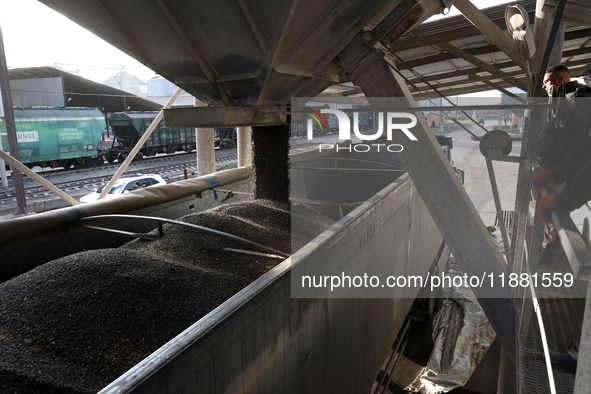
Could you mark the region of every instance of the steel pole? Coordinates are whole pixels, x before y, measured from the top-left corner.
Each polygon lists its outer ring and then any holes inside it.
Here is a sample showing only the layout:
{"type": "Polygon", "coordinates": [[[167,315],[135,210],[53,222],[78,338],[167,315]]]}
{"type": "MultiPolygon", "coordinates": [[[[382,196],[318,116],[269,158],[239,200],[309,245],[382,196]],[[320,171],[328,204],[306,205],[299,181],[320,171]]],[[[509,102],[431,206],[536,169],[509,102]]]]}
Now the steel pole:
{"type": "MultiPolygon", "coordinates": [[[[8,187],[8,183],[7,174],[5,166],[5,161],[1,159],[0,160],[0,176],[2,179],[2,187],[8,187]]],[[[2,135],[4,134],[0,134],[0,150],[3,150],[2,141],[2,135]]]]}
{"type": "MultiPolygon", "coordinates": [[[[213,128],[207,127],[200,127],[195,129],[196,137],[196,150],[197,154],[198,176],[204,176],[216,172],[215,161],[215,133],[213,128]]],[[[194,101],[196,107],[200,107],[207,106],[207,104],[195,98],[194,101]]]]}
{"type": "MultiPolygon", "coordinates": [[[[542,11],[545,1],[543,0],[537,0],[536,6],[534,27],[533,28],[534,41],[536,45],[536,51],[533,55],[531,61],[531,70],[537,77],[545,52],[546,44],[549,40],[553,24],[553,19],[551,14],[542,11]]],[[[566,23],[560,22],[558,29],[553,33],[552,38],[554,41],[547,64],[551,66],[562,62],[562,56],[566,23]]]]}
{"type": "MultiPolygon", "coordinates": [[[[10,87],[2,33],[0,26],[0,85],[5,115],[5,130],[7,134],[7,140],[10,153],[16,160],[20,161],[17,136],[16,131],[10,87]]],[[[17,201],[17,214],[27,214],[25,195],[22,173],[13,167],[12,174],[12,179],[15,190],[17,201]]]]}
{"type": "Polygon", "coordinates": [[[237,148],[238,156],[238,167],[243,167],[251,164],[252,160],[251,145],[251,134],[252,132],[251,127],[238,127],[237,132],[237,140],[238,144],[237,148]]]}

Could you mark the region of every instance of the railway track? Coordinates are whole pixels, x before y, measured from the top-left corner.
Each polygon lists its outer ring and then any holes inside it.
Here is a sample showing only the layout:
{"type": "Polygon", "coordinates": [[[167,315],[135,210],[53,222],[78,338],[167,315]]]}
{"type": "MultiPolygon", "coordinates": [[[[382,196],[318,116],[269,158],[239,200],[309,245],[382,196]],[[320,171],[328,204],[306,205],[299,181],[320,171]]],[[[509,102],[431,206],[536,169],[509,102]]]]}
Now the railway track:
{"type": "MultiPolygon", "coordinates": [[[[47,169],[40,173],[45,178],[66,193],[75,197],[90,193],[107,181],[111,177],[119,163],[106,163],[102,166],[83,169],[47,169]]],[[[195,158],[195,152],[162,156],[146,157],[142,160],[132,162],[123,176],[135,176],[139,174],[146,174],[153,173],[161,175],[166,180],[181,174],[186,170],[191,175],[197,171],[197,166],[195,158]]],[[[49,197],[54,194],[26,177],[24,179],[25,193],[27,201],[35,201],[49,197]]],[[[232,149],[216,150],[216,166],[222,166],[237,161],[237,148],[232,149]]],[[[16,196],[13,187],[9,184],[8,188],[0,188],[0,207],[16,203],[16,196]]],[[[291,153],[304,150],[318,144],[297,138],[291,141],[291,153]]]]}
{"type": "MultiPolygon", "coordinates": [[[[42,173],[45,178],[66,193],[72,196],[89,193],[99,187],[109,179],[114,171],[111,167],[118,167],[117,163],[109,164],[103,166],[86,169],[49,171],[42,173]]],[[[190,173],[197,171],[197,165],[193,155],[182,154],[155,158],[151,160],[132,162],[130,166],[125,172],[123,176],[132,176],[151,173],[160,174],[166,180],[176,175],[181,174],[186,170],[190,173]]],[[[25,177],[25,191],[26,199],[33,201],[44,198],[53,194],[45,188],[25,177]]],[[[235,148],[216,152],[216,164],[220,165],[237,161],[237,153],[235,148]]],[[[13,188],[9,184],[8,188],[0,189],[0,206],[16,202],[16,196],[13,188]]]]}

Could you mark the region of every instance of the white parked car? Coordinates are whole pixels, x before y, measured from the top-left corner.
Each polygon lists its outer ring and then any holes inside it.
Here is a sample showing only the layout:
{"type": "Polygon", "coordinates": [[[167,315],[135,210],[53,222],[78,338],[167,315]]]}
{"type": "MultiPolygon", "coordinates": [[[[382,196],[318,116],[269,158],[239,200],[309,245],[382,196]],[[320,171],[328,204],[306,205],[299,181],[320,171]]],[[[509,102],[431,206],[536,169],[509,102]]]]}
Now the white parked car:
{"type": "MultiPolygon", "coordinates": [[[[140,175],[133,177],[120,178],[113,186],[105,198],[109,198],[133,191],[152,186],[162,184],[166,184],[166,181],[159,175],[149,174],[147,175],[140,175]]],[[[80,201],[85,203],[95,201],[96,201],[107,184],[103,184],[100,188],[93,192],[80,198],[80,201]]]]}

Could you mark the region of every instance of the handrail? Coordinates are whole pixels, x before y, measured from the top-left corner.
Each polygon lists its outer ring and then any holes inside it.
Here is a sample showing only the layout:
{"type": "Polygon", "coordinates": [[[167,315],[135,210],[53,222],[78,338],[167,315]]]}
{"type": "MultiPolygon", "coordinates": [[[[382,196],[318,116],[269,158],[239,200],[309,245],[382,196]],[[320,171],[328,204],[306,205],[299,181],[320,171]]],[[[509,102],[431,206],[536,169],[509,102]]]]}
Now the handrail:
{"type": "MultiPolygon", "coordinates": [[[[531,293],[531,297],[538,322],[541,337],[548,376],[549,385],[551,394],[556,394],[555,382],[552,368],[547,339],[545,332],[545,328],[538,301],[533,283],[530,279],[529,286],[531,293]]],[[[526,241],[524,239],[524,245],[525,259],[528,274],[531,279],[531,273],[529,265],[529,259],[526,241]]],[[[524,300],[527,293],[528,292],[524,292],[524,300]]]]}
{"type": "MultiPolygon", "coordinates": [[[[553,211],[551,215],[559,236],[560,241],[575,277],[579,279],[588,279],[589,273],[589,269],[591,266],[591,254],[580,232],[572,220],[569,213],[565,212],[553,211]],[[581,268],[585,268],[583,272],[581,274],[581,268]]],[[[545,183],[541,183],[540,190],[542,196],[553,193],[552,187],[545,183]]]]}

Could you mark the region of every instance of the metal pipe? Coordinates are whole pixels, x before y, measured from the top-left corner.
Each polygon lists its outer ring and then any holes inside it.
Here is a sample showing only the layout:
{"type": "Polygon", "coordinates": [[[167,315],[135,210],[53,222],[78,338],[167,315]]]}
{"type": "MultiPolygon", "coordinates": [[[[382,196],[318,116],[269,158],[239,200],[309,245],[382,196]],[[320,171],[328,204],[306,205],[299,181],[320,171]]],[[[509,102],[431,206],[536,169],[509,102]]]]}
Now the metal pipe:
{"type": "MultiPolygon", "coordinates": [[[[20,158],[18,146],[18,142],[15,124],[12,99],[10,89],[9,79],[5,54],[2,32],[0,27],[0,88],[3,102],[5,117],[4,121],[10,155],[20,162],[20,158]]],[[[17,201],[17,208],[18,214],[27,214],[25,194],[22,175],[20,171],[13,168],[12,175],[13,187],[14,185],[17,201]]]]}
{"type": "Polygon", "coordinates": [[[58,196],[73,206],[81,204],[81,203],[77,201],[45,179],[37,174],[4,151],[0,150],[0,157],[4,160],[9,162],[13,168],[13,175],[15,171],[22,171],[33,180],[39,183],[58,196]]]}
{"type": "Polygon", "coordinates": [[[391,380],[391,375],[398,360],[402,354],[402,352],[399,353],[398,350],[401,344],[405,340],[406,336],[410,323],[411,318],[407,318],[405,325],[403,327],[399,333],[395,341],[395,345],[392,350],[392,354],[385,369],[375,394],[382,394],[386,390],[388,385],[391,380]],[[384,384],[385,379],[389,375],[388,381],[384,384]],[[398,354],[400,354],[396,357],[397,352],[398,354]]]}
{"type": "MultiPolygon", "coordinates": [[[[211,182],[206,177],[179,181],[165,185],[145,188],[134,193],[128,193],[112,199],[106,199],[85,204],[39,213],[35,215],[28,215],[10,220],[0,221],[0,245],[6,245],[12,242],[61,227],[82,217],[105,214],[128,212],[142,209],[196,195],[199,196],[211,189],[211,182]]],[[[251,170],[248,166],[244,168],[222,171],[215,174],[214,181],[222,187],[246,180],[251,176],[251,170]]]]}
{"type": "MultiPolygon", "coordinates": [[[[556,229],[565,254],[575,277],[578,278],[582,267],[587,267],[591,266],[591,254],[578,229],[573,223],[569,213],[564,212],[552,211],[551,215],[553,223],[556,229]]],[[[554,193],[554,189],[542,182],[540,189],[540,196],[544,196],[547,194],[554,193]]],[[[587,276],[587,271],[582,274],[587,276]]],[[[533,254],[535,251],[531,251],[533,254]]],[[[588,279],[583,277],[582,279],[588,279]]]]}
{"type": "MultiPolygon", "coordinates": [[[[85,217],[78,220],[78,223],[87,222],[93,220],[109,218],[119,218],[152,221],[156,221],[162,223],[166,223],[194,229],[200,231],[215,235],[238,242],[252,246],[261,250],[275,254],[286,258],[290,257],[290,254],[279,250],[229,233],[198,225],[171,219],[157,217],[122,214],[104,214],[106,215],[101,215],[85,217]]],[[[93,226],[93,229],[100,230],[111,230],[93,226]]],[[[121,230],[113,230],[117,231],[121,234],[121,230]]],[[[131,234],[128,231],[124,233],[131,234]]]]}

